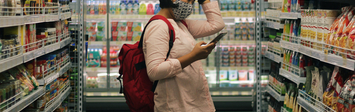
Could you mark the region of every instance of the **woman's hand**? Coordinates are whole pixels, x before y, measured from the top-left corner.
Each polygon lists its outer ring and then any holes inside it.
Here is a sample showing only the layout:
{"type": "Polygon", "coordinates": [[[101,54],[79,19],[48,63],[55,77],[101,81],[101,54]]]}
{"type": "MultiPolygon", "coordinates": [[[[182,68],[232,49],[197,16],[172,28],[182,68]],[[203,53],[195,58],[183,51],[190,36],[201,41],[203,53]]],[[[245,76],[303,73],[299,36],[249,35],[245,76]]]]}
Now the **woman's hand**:
{"type": "Polygon", "coordinates": [[[191,52],[191,53],[194,57],[197,60],[204,59],[208,57],[208,56],[215,47],[216,46],[215,43],[211,43],[207,45],[203,46],[201,46],[207,43],[204,42],[200,42],[196,44],[194,48],[191,52]]]}
{"type": "Polygon", "coordinates": [[[211,43],[207,45],[203,46],[200,46],[206,44],[205,42],[200,42],[196,44],[194,48],[190,53],[183,56],[177,59],[180,61],[181,67],[182,68],[184,68],[194,62],[198,60],[207,58],[207,57],[215,47],[216,46],[215,43],[211,43]]]}

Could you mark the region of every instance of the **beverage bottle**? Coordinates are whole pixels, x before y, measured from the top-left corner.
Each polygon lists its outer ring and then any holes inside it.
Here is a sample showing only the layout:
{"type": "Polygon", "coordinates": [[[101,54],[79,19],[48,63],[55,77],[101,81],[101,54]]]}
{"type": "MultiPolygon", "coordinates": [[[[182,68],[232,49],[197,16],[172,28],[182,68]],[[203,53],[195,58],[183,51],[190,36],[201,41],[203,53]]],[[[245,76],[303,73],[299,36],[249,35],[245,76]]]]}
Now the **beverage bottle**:
{"type": "Polygon", "coordinates": [[[143,0],[142,2],[140,2],[139,10],[139,14],[142,15],[146,15],[147,7],[146,8],[146,4],[143,0]]]}
{"type": "Polygon", "coordinates": [[[133,1],[131,0],[129,0],[127,4],[127,14],[132,14],[133,12],[133,1]]]}
{"type": "Polygon", "coordinates": [[[103,14],[106,14],[107,12],[106,1],[104,1],[102,6],[103,14]]]}
{"type": "Polygon", "coordinates": [[[103,1],[100,1],[98,5],[99,15],[103,14],[103,1]]]}
{"type": "Polygon", "coordinates": [[[126,5],[126,0],[122,0],[120,4],[120,14],[125,15],[127,14],[126,5]]]}
{"type": "Polygon", "coordinates": [[[94,2],[94,14],[97,15],[99,14],[99,1],[95,1],[97,2],[94,2]]]}
{"type": "Polygon", "coordinates": [[[153,15],[154,13],[153,3],[150,1],[149,3],[148,1],[146,14],[149,15],[153,15]]]}
{"type": "Polygon", "coordinates": [[[115,10],[115,14],[120,14],[120,1],[116,1],[114,5],[116,12],[115,10]]]}
{"type": "Polygon", "coordinates": [[[154,14],[156,14],[160,11],[160,7],[159,4],[160,6],[159,2],[156,2],[154,9],[154,14]]]}
{"type": "Polygon", "coordinates": [[[91,6],[91,1],[87,1],[87,14],[89,15],[90,14],[91,6]]]}
{"type": "Polygon", "coordinates": [[[137,15],[138,13],[139,15],[139,4],[138,0],[136,0],[134,1],[133,10],[133,14],[137,15]]]}

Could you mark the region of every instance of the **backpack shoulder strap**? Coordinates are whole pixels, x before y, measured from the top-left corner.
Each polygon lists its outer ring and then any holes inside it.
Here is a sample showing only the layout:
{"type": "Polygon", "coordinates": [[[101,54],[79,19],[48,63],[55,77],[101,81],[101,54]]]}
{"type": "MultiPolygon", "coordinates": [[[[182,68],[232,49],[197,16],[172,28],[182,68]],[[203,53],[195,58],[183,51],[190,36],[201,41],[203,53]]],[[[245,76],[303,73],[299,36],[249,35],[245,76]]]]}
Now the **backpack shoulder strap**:
{"type": "Polygon", "coordinates": [[[180,20],[180,22],[184,24],[186,27],[187,29],[188,27],[188,26],[185,20],[180,20]]]}
{"type": "MultiPolygon", "coordinates": [[[[142,33],[141,38],[139,44],[139,46],[137,47],[142,48],[143,46],[143,40],[145,31],[150,22],[154,21],[155,20],[162,20],[167,24],[169,29],[168,28],[169,32],[169,50],[166,56],[165,62],[167,60],[170,54],[170,52],[173,46],[173,44],[175,40],[175,33],[174,28],[168,20],[163,16],[159,15],[156,15],[154,16],[149,20],[144,29],[142,33]]],[[[154,81],[151,91],[154,92],[157,86],[158,82],[158,80],[157,80],[155,81],[154,81]]],[[[185,26],[187,26],[186,24],[185,26]]]]}

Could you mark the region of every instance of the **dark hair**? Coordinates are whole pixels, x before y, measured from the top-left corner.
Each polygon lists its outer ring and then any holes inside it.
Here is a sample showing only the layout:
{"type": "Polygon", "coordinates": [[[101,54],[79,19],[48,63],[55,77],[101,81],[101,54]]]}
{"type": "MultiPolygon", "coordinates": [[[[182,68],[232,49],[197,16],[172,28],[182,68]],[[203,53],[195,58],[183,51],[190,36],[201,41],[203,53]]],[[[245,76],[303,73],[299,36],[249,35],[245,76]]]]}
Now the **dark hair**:
{"type": "Polygon", "coordinates": [[[166,8],[174,8],[178,7],[178,5],[173,3],[173,1],[171,0],[159,0],[160,4],[160,8],[163,8],[161,9],[166,8]]]}

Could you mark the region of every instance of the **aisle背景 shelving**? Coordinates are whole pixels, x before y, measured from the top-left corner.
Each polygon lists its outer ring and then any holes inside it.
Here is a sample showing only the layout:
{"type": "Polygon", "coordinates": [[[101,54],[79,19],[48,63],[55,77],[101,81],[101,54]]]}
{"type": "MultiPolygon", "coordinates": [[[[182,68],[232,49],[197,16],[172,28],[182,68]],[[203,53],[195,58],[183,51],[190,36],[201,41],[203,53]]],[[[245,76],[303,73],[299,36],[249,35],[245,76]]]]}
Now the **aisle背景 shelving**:
{"type": "Polygon", "coordinates": [[[61,106],[63,101],[67,98],[70,88],[70,84],[68,79],[72,63],[69,55],[70,53],[68,46],[71,43],[72,39],[68,30],[68,21],[71,17],[72,13],[67,0],[62,0],[64,1],[38,3],[39,5],[29,7],[29,1],[23,1],[24,5],[8,3],[1,7],[0,18],[0,67],[1,81],[1,93],[10,93],[8,94],[1,94],[0,105],[1,103],[0,111],[8,112],[29,111],[27,110],[38,111],[54,111],[58,109],[65,109],[61,106]],[[39,102],[46,103],[44,108],[39,102]],[[62,89],[66,89],[66,91],[62,91],[62,89]],[[60,85],[67,85],[65,87],[60,85]]]}
{"type": "MultiPolygon", "coordinates": [[[[282,49],[283,60],[281,62],[280,75],[282,76],[291,82],[297,84],[296,97],[297,106],[290,109],[293,109],[311,111],[348,111],[352,109],[351,105],[347,104],[347,102],[353,103],[352,99],[354,97],[348,93],[355,91],[351,89],[344,90],[348,79],[350,81],[355,67],[354,50],[353,45],[354,41],[352,32],[355,21],[353,17],[354,11],[353,7],[342,7],[342,10],[310,9],[302,9],[297,12],[287,12],[287,8],[281,11],[279,19],[284,19],[284,24],[280,42],[282,49]],[[337,98],[342,99],[334,102],[330,101],[337,98]],[[344,98],[348,94],[351,98],[344,98]],[[343,21],[347,19],[350,21],[343,21]],[[344,74],[341,76],[338,74],[344,74]]],[[[272,59],[276,60],[269,55],[268,55],[272,59]]]]}

